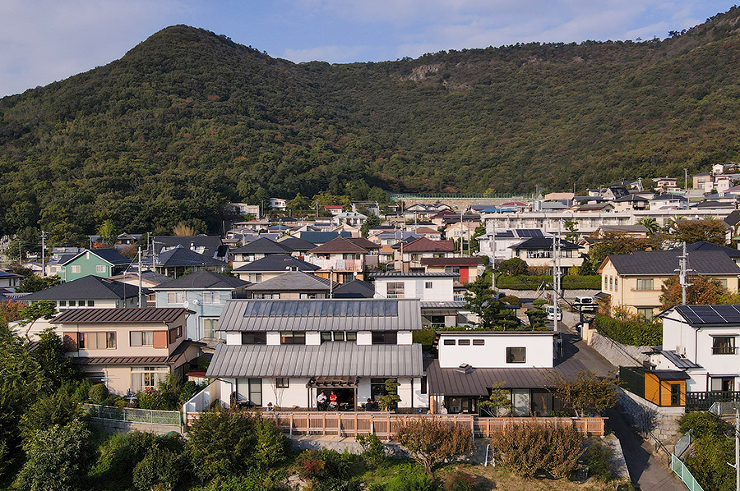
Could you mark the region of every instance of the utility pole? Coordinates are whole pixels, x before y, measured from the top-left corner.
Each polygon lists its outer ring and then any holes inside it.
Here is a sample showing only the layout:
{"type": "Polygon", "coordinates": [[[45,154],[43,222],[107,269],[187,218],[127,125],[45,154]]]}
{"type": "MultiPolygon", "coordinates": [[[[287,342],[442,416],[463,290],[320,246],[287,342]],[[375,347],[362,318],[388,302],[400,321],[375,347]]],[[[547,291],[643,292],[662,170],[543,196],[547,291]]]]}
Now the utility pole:
{"type": "Polygon", "coordinates": [[[687,282],[687,273],[694,270],[687,268],[687,260],[688,256],[686,250],[686,244],[687,243],[683,242],[682,251],[682,255],[678,256],[679,260],[679,269],[673,270],[679,273],[679,282],[681,286],[682,292],[682,305],[687,305],[687,288],[693,285],[687,282]]]}
{"type": "Polygon", "coordinates": [[[46,234],[42,229],[41,234],[41,243],[42,247],[41,254],[42,262],[41,260],[42,273],[42,277],[46,277],[45,266],[45,242],[46,234]]]}
{"type": "MultiPolygon", "coordinates": [[[[140,245],[138,248],[138,308],[142,308],[142,253],[140,245]]],[[[125,281],[125,276],[124,279],[125,281]]]]}
{"type": "Polygon", "coordinates": [[[558,319],[558,309],[560,274],[559,260],[560,246],[560,221],[559,224],[557,236],[553,236],[553,293],[554,321],[553,328],[554,332],[559,332],[558,319]]]}
{"type": "Polygon", "coordinates": [[[684,168],[685,176],[685,189],[687,193],[689,188],[688,183],[688,172],[687,168],[684,168]]]}

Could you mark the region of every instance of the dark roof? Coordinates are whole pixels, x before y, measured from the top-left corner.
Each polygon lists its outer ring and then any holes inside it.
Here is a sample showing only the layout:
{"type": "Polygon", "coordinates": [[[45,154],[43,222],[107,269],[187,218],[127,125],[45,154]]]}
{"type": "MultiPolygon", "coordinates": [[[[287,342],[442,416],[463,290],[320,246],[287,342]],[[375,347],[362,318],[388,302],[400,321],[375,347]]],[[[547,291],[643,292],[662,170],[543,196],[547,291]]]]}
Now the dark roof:
{"type": "Polygon", "coordinates": [[[227,300],[216,329],[220,331],[365,331],[417,330],[421,328],[421,319],[419,300],[377,299],[327,299],[305,300],[233,300],[227,300]]]}
{"type": "Polygon", "coordinates": [[[65,283],[60,284],[47,289],[32,293],[24,297],[24,301],[32,301],[47,300],[51,301],[75,299],[93,300],[118,299],[129,298],[138,297],[138,287],[133,285],[128,285],[122,282],[91,275],[90,275],[65,283]]]}
{"type": "Polygon", "coordinates": [[[119,265],[130,264],[131,262],[130,260],[122,255],[114,249],[110,248],[105,248],[101,249],[93,249],[89,251],[98,256],[104,260],[114,265],[119,265]]]}
{"type": "Polygon", "coordinates": [[[230,252],[236,254],[289,254],[293,252],[292,248],[285,244],[279,243],[264,237],[262,237],[230,252]]]}
{"type": "Polygon", "coordinates": [[[740,325],[740,305],[677,305],[672,308],[687,321],[690,326],[714,325],[740,325]]]}
{"type": "Polygon", "coordinates": [[[329,292],[330,288],[330,281],[313,275],[298,271],[290,271],[282,274],[259,283],[255,283],[246,288],[249,292],[264,291],[271,291],[275,292],[282,291],[288,292],[293,291],[316,291],[329,292]]]}
{"type": "Polygon", "coordinates": [[[375,293],[374,286],[367,282],[357,279],[333,289],[333,298],[373,298],[375,293]]]}
{"type": "Polygon", "coordinates": [[[272,272],[294,270],[307,272],[318,271],[320,267],[285,254],[272,254],[243,265],[233,270],[235,272],[272,272]]]}
{"type": "Polygon", "coordinates": [[[369,276],[373,278],[428,278],[451,277],[455,278],[460,276],[458,273],[446,272],[433,273],[415,272],[387,271],[389,272],[382,272],[370,273],[369,276]]]}
{"type": "Polygon", "coordinates": [[[237,278],[206,270],[201,270],[161,284],[154,290],[192,289],[226,289],[233,290],[247,285],[250,283],[237,278]]]}
{"type": "Polygon", "coordinates": [[[421,265],[438,266],[461,266],[465,265],[472,266],[476,266],[482,263],[481,257],[476,256],[474,257],[467,257],[445,258],[421,258],[420,263],[421,265]]]}
{"type": "Polygon", "coordinates": [[[688,369],[697,368],[701,368],[701,366],[684,357],[681,356],[674,351],[670,350],[660,350],[661,354],[679,369],[683,370],[688,369]]]}
{"type": "Polygon", "coordinates": [[[328,232],[304,231],[299,233],[299,238],[310,242],[317,245],[323,244],[328,242],[340,236],[345,237],[350,237],[352,233],[348,232],[343,232],[339,233],[334,231],[328,232]]]}
{"type": "MultiPolygon", "coordinates": [[[[549,237],[532,237],[517,245],[510,246],[509,248],[516,250],[526,249],[527,250],[547,250],[552,249],[553,243],[553,238],[549,237]]],[[[559,242],[561,250],[575,250],[580,249],[578,245],[567,240],[555,238],[555,240],[559,242]]]]}
{"type": "Polygon", "coordinates": [[[301,252],[305,252],[312,249],[316,247],[316,244],[303,239],[297,237],[293,237],[289,236],[279,240],[278,243],[289,248],[293,251],[301,252]]]}
{"type": "MultiPolygon", "coordinates": [[[[678,256],[680,253],[676,251],[638,251],[630,254],[618,255],[609,255],[608,257],[620,275],[650,275],[671,276],[675,275],[679,264],[678,256]]],[[[740,269],[725,252],[712,250],[698,250],[687,254],[688,267],[693,270],[693,274],[710,275],[735,275],[740,274],[740,269]]]]}
{"type": "Polygon", "coordinates": [[[99,323],[162,323],[171,322],[177,320],[181,315],[194,312],[184,308],[150,308],[89,308],[69,309],[64,311],[49,321],[54,324],[59,324],[70,323],[74,324],[99,323]]]}
{"type": "Polygon", "coordinates": [[[728,216],[724,218],[724,222],[730,226],[734,226],[740,223],[740,210],[733,210],[728,216]]]}
{"type": "Polygon", "coordinates": [[[373,250],[380,249],[381,246],[374,242],[362,237],[349,237],[345,239],[367,250],[373,250]]]}
{"type": "Polygon", "coordinates": [[[422,236],[410,242],[403,247],[404,252],[454,252],[454,244],[452,240],[438,241],[434,241],[426,237],[422,236]]]}
{"type": "Polygon", "coordinates": [[[658,196],[654,197],[651,201],[671,201],[675,200],[682,201],[688,201],[688,200],[685,196],[676,194],[665,194],[658,196]]]}
{"type": "Polygon", "coordinates": [[[203,266],[225,266],[225,263],[208,256],[202,255],[178,245],[173,249],[160,253],[156,265],[158,267],[180,267],[203,266]]]}
{"type": "Polygon", "coordinates": [[[1,270],[0,271],[0,278],[24,278],[23,276],[18,274],[1,270]]]}
{"type": "Polygon", "coordinates": [[[690,376],[683,371],[679,370],[654,370],[646,373],[651,373],[655,374],[658,379],[662,381],[687,380],[691,378],[690,376]]]}
{"type": "Polygon", "coordinates": [[[346,253],[355,253],[366,254],[368,250],[343,237],[338,237],[309,251],[309,253],[314,254],[346,253]]]}
{"type": "MultiPolygon", "coordinates": [[[[721,251],[725,253],[732,258],[740,258],[740,250],[717,244],[705,241],[700,241],[687,245],[686,248],[687,252],[698,251],[721,251]]],[[[677,252],[682,252],[682,247],[672,249],[672,251],[677,252]]]]}
{"type": "Polygon", "coordinates": [[[195,236],[158,236],[153,239],[157,246],[161,246],[158,250],[162,248],[172,248],[180,245],[184,248],[190,250],[191,246],[196,247],[205,247],[203,255],[210,257],[223,256],[226,250],[222,248],[222,242],[220,237],[216,236],[197,235],[195,236]]]}
{"type": "Polygon", "coordinates": [[[132,356],[128,357],[73,357],[73,362],[77,365],[83,366],[92,365],[161,365],[166,364],[168,360],[168,356],[132,356]]]}

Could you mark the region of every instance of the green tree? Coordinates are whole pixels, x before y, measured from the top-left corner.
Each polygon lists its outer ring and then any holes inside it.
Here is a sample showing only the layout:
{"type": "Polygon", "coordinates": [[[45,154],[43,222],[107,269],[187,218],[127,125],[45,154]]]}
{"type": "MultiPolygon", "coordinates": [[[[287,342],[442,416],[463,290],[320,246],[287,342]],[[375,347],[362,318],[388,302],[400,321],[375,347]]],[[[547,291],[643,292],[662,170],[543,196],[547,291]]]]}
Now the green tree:
{"type": "Polygon", "coordinates": [[[596,270],[607,256],[613,254],[626,254],[637,251],[656,250],[660,250],[661,241],[660,237],[656,236],[647,239],[634,237],[624,232],[617,231],[603,233],[598,242],[594,243],[589,249],[589,260],[594,270],[596,270]]]}
{"type": "Polygon", "coordinates": [[[648,235],[652,236],[660,232],[661,228],[656,219],[652,217],[642,217],[638,222],[639,224],[644,226],[648,231],[648,235]]]}
{"type": "Polygon", "coordinates": [[[618,382],[609,378],[601,378],[586,370],[580,372],[574,380],[567,380],[560,375],[554,374],[552,384],[555,394],[573,411],[575,416],[582,417],[588,414],[599,413],[616,405],[617,401],[617,392],[618,382]]]}
{"type": "Polygon", "coordinates": [[[380,225],[381,225],[382,221],[377,215],[370,213],[367,217],[366,221],[361,225],[361,230],[362,237],[368,238],[369,230],[380,225]]]}
{"type": "Polygon", "coordinates": [[[39,366],[48,387],[55,389],[60,388],[64,382],[80,379],[80,375],[79,371],[72,358],[65,356],[67,351],[60,336],[56,334],[52,328],[47,328],[40,333],[36,349],[32,353],[39,366]]]}
{"type": "Polygon", "coordinates": [[[480,409],[492,416],[501,416],[506,415],[512,410],[511,395],[509,390],[503,388],[506,382],[497,382],[491,385],[491,393],[488,400],[483,401],[479,403],[480,409]]]}
{"type": "Polygon", "coordinates": [[[501,262],[497,269],[500,274],[511,276],[526,275],[528,271],[528,266],[526,262],[520,258],[516,257],[511,258],[501,262]]]}
{"type": "Polygon", "coordinates": [[[61,282],[60,276],[56,275],[42,277],[32,274],[21,280],[20,285],[16,288],[16,292],[21,293],[31,293],[43,290],[55,286],[61,282]]]}
{"type": "Polygon", "coordinates": [[[110,246],[112,246],[116,243],[118,232],[113,221],[107,218],[100,226],[97,231],[97,233],[104,242],[110,246]]]}
{"type": "Polygon", "coordinates": [[[566,231],[565,236],[565,240],[569,241],[574,242],[579,239],[578,226],[578,222],[570,220],[564,222],[564,224],[566,231]]]}
{"type": "Polygon", "coordinates": [[[29,439],[27,450],[27,459],[20,471],[16,480],[16,488],[22,491],[65,491],[89,489],[85,482],[87,471],[92,463],[94,456],[94,447],[92,443],[91,433],[81,421],[75,420],[65,426],[55,425],[48,429],[37,431],[33,438],[29,439]]]}
{"type": "Polygon", "coordinates": [[[36,400],[23,414],[20,419],[20,433],[26,447],[30,446],[38,431],[45,431],[55,425],[64,426],[79,418],[81,414],[78,403],[72,397],[69,390],[63,390],[61,389],[50,395],[43,395],[36,400]]]}
{"type": "Polygon", "coordinates": [[[703,220],[678,220],[672,223],[669,233],[670,237],[677,243],[684,243],[690,244],[701,241],[704,241],[721,245],[725,245],[727,241],[727,237],[728,227],[723,220],[715,219],[705,219],[703,220]]]}
{"type": "Polygon", "coordinates": [[[510,330],[518,328],[520,324],[514,311],[497,299],[495,293],[484,279],[480,278],[474,282],[468,285],[468,290],[465,295],[466,304],[466,308],[477,315],[479,320],[476,324],[478,327],[493,330],[510,330]]]}
{"type": "Polygon", "coordinates": [[[53,301],[44,300],[35,302],[19,311],[22,320],[18,323],[29,331],[33,325],[39,318],[43,318],[47,320],[51,319],[56,313],[56,305],[53,301]]]}
{"type": "MultiPolygon", "coordinates": [[[[686,288],[686,296],[687,304],[692,305],[712,305],[720,303],[722,296],[728,292],[720,282],[713,278],[700,275],[695,275],[690,280],[691,285],[686,288]]],[[[660,299],[662,308],[667,309],[671,307],[682,303],[683,293],[678,276],[674,276],[665,280],[661,288],[662,293],[660,299]]]]}

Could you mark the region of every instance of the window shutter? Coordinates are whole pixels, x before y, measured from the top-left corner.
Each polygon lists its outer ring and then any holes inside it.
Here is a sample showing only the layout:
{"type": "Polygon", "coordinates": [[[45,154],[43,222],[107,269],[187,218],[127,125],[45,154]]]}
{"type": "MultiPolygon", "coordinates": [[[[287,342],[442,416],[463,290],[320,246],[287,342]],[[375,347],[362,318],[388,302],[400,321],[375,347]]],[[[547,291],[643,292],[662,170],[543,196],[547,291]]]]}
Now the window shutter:
{"type": "Polygon", "coordinates": [[[153,347],[159,349],[163,348],[167,348],[168,344],[167,341],[167,331],[154,331],[153,336],[153,347]]]}

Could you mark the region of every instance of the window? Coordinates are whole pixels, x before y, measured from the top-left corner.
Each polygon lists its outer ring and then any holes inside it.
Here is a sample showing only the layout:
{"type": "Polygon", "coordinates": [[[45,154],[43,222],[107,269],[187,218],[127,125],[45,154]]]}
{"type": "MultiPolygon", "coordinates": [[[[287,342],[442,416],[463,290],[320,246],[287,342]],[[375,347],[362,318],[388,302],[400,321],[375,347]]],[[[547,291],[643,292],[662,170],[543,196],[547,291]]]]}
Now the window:
{"type": "Polygon", "coordinates": [[[485,340],[483,339],[474,339],[473,342],[473,346],[484,346],[485,344],[485,340]]]}
{"type": "Polygon", "coordinates": [[[203,295],[203,304],[215,304],[213,305],[221,304],[221,296],[219,292],[204,292],[203,295]]]}
{"type": "Polygon", "coordinates": [[[346,260],[358,260],[361,258],[359,253],[344,253],[343,255],[343,259],[346,260]]]}
{"type": "Polygon", "coordinates": [[[153,346],[153,331],[131,331],[130,334],[130,347],[147,346],[153,346]]]}
{"type": "Polygon", "coordinates": [[[78,348],[81,349],[91,350],[102,349],[116,349],[116,332],[87,332],[78,334],[78,348]]]}
{"type": "Polygon", "coordinates": [[[428,393],[427,384],[427,377],[425,376],[423,377],[421,377],[420,384],[420,393],[422,394],[426,394],[428,393]]]}
{"type": "Polygon", "coordinates": [[[257,378],[251,378],[247,379],[243,378],[237,378],[237,400],[250,406],[262,407],[262,392],[261,379],[257,378]]]}
{"type": "Polygon", "coordinates": [[[58,306],[61,307],[66,307],[67,303],[68,302],[64,300],[60,300],[58,303],[58,306]]]}
{"type": "Polygon", "coordinates": [[[80,265],[71,265],[70,268],[71,273],[80,273],[81,270],[80,265]]]}
{"type": "Polygon", "coordinates": [[[726,279],[713,279],[717,282],[726,290],[728,287],[728,280],[726,279]]]}
{"type": "Polygon", "coordinates": [[[605,276],[603,278],[603,289],[606,290],[608,289],[608,278],[609,277],[605,276]]]}
{"type": "Polygon", "coordinates": [[[526,363],[526,347],[506,347],[506,359],[507,363],[526,363]]]}
{"type": "Polygon", "coordinates": [[[252,282],[253,283],[261,283],[262,281],[262,273],[252,273],[248,274],[248,281],[252,282]]]}
{"type": "Polygon", "coordinates": [[[333,333],[333,340],[336,341],[343,341],[345,340],[344,335],[346,333],[338,331],[333,333]]]}
{"type": "Polygon", "coordinates": [[[352,331],[347,332],[345,331],[336,331],[332,332],[330,331],[321,332],[321,342],[338,341],[348,341],[352,342],[356,341],[357,337],[357,333],[352,331]]]}
{"type": "Polygon", "coordinates": [[[69,303],[69,307],[75,307],[76,305],[76,301],[74,300],[70,300],[69,303]]]}
{"type": "Polygon", "coordinates": [[[432,289],[433,287],[433,282],[429,281],[428,281],[426,282],[425,283],[425,289],[432,289]]]}
{"type": "Polygon", "coordinates": [[[180,304],[184,303],[184,292],[168,292],[167,295],[167,303],[170,304],[180,304]]]}
{"type": "Polygon", "coordinates": [[[615,277],[614,280],[614,290],[618,290],[618,277],[615,277]]]}
{"type": "Polygon", "coordinates": [[[106,273],[106,269],[105,265],[96,265],[96,273],[106,273]]]}
{"type": "Polygon", "coordinates": [[[458,345],[463,346],[469,346],[470,344],[470,340],[468,339],[462,339],[458,340],[458,345]]]}
{"type": "Polygon", "coordinates": [[[646,322],[652,322],[654,313],[653,312],[653,308],[637,308],[637,314],[641,321],[646,322]]]}
{"type": "Polygon", "coordinates": [[[404,282],[389,282],[387,285],[387,298],[404,298],[404,282]]]}
{"type": "Polygon", "coordinates": [[[450,345],[456,345],[456,340],[454,339],[445,339],[443,343],[445,346],[450,345]]]}
{"type": "Polygon", "coordinates": [[[266,345],[266,332],[242,332],[242,345],[266,345]]]}
{"type": "Polygon", "coordinates": [[[169,372],[168,367],[158,367],[135,367],[131,368],[131,388],[133,392],[138,392],[148,388],[155,388],[158,382],[163,381],[169,372]]]}
{"type": "Polygon", "coordinates": [[[305,345],[305,332],[301,331],[291,331],[287,332],[281,332],[281,344],[298,344],[305,345]]]}
{"type": "Polygon", "coordinates": [[[397,344],[397,331],[376,331],[372,333],[372,344],[390,344],[394,345],[397,344]]]}
{"type": "Polygon", "coordinates": [[[216,331],[216,326],[218,322],[218,318],[202,318],[202,331],[203,333],[202,338],[207,339],[217,339],[218,337],[216,331]]]}
{"type": "Polygon", "coordinates": [[[289,379],[287,378],[276,378],[276,388],[289,388],[289,379]]]}
{"type": "Polygon", "coordinates": [[[168,333],[168,340],[169,344],[171,344],[175,343],[178,338],[182,336],[182,325],[177,327],[169,330],[168,333]]]}
{"type": "Polygon", "coordinates": [[[735,336],[714,336],[713,339],[712,354],[717,354],[721,355],[726,354],[735,354],[736,350],[735,341],[735,336]]]}
{"type": "Polygon", "coordinates": [[[613,277],[610,276],[609,279],[609,289],[612,290],[613,288],[613,277]]]}
{"type": "Polygon", "coordinates": [[[445,327],[445,316],[443,315],[433,315],[428,317],[431,323],[432,327],[445,327]]]}
{"type": "Polygon", "coordinates": [[[381,397],[388,394],[386,387],[386,379],[382,378],[371,378],[371,398],[376,401],[381,397]]]}
{"type": "Polygon", "coordinates": [[[357,333],[355,332],[347,332],[346,331],[345,336],[346,341],[351,342],[356,342],[357,338],[357,333]]]}
{"type": "Polygon", "coordinates": [[[94,304],[94,300],[88,300],[87,302],[87,306],[90,307],[94,307],[95,303],[94,304]]]}
{"type": "Polygon", "coordinates": [[[642,279],[638,278],[637,283],[636,290],[643,291],[649,291],[654,289],[653,279],[652,278],[648,279],[642,279]]]}

